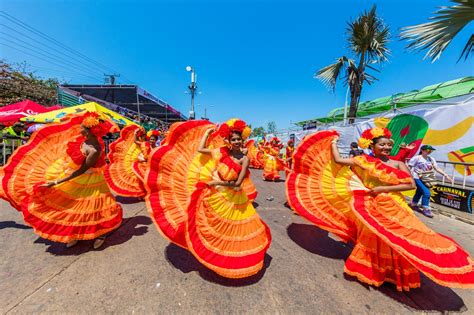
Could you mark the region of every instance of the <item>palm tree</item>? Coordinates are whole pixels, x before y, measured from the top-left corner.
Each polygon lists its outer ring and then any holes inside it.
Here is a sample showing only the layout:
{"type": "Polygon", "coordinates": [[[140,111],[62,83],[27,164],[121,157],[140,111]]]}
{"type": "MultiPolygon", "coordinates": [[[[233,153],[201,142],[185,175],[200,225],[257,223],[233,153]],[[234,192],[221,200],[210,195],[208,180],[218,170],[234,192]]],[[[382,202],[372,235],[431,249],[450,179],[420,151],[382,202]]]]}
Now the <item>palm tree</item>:
{"type": "MultiPolygon", "coordinates": [[[[474,19],[474,0],[450,0],[456,3],[456,5],[450,6],[441,6],[434,16],[430,18],[431,22],[421,24],[402,28],[401,38],[410,41],[406,48],[414,50],[428,50],[424,58],[431,58],[432,62],[436,61],[458,33],[470,22],[474,19]]],[[[465,61],[470,54],[474,52],[474,34],[471,34],[458,60],[459,61],[464,55],[465,61]]]]}
{"type": "Polygon", "coordinates": [[[344,75],[343,79],[345,84],[349,86],[351,99],[349,114],[349,123],[353,123],[355,119],[364,82],[371,84],[377,79],[366,72],[366,68],[379,71],[370,65],[386,61],[390,51],[387,47],[390,34],[388,26],[376,15],[376,6],[374,5],[370,11],[366,11],[353,21],[349,22],[347,26],[347,31],[349,47],[353,55],[359,60],[357,65],[355,60],[344,56],[338,58],[336,62],[317,71],[314,76],[332,89],[335,89],[336,83],[343,71],[344,75]]]}

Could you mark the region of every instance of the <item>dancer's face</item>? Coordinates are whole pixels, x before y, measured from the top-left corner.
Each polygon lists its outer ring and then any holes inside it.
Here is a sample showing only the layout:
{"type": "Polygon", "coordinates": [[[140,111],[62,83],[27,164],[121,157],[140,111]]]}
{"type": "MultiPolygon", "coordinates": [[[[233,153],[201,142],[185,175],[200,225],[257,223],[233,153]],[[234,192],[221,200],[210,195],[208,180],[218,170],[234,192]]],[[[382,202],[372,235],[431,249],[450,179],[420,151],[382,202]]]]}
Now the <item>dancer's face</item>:
{"type": "Polygon", "coordinates": [[[378,139],[374,142],[374,143],[372,147],[374,155],[375,156],[377,157],[382,156],[389,156],[392,149],[393,145],[392,141],[387,138],[383,137],[378,139]]]}
{"type": "Polygon", "coordinates": [[[232,133],[229,139],[230,144],[232,149],[237,150],[241,148],[242,147],[242,143],[243,141],[241,135],[238,133],[232,133]]]}
{"type": "Polygon", "coordinates": [[[85,137],[88,137],[89,133],[89,130],[85,127],[81,125],[81,135],[85,137]]]}
{"type": "Polygon", "coordinates": [[[153,147],[154,147],[156,146],[157,138],[156,136],[151,136],[149,140],[150,145],[153,147]]]}

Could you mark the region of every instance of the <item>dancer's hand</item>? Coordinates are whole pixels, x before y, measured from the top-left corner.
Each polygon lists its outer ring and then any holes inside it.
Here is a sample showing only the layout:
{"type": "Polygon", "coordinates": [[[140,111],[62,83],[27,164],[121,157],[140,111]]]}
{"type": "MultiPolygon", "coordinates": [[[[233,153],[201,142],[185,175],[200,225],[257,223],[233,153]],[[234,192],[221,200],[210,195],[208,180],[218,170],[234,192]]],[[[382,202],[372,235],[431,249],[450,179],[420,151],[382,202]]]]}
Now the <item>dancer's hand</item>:
{"type": "Polygon", "coordinates": [[[216,131],[217,130],[213,127],[210,128],[206,130],[206,134],[210,134],[216,131]]]}
{"type": "Polygon", "coordinates": [[[412,143],[408,145],[407,144],[406,149],[413,150],[416,146],[416,144],[414,143],[412,143]]]}
{"type": "Polygon", "coordinates": [[[373,188],[368,192],[372,195],[378,195],[378,194],[386,192],[386,191],[385,187],[381,186],[378,186],[373,188]]]}
{"type": "Polygon", "coordinates": [[[55,183],[57,182],[50,182],[43,184],[38,187],[40,187],[49,188],[57,184],[55,183]]]}
{"type": "Polygon", "coordinates": [[[213,186],[222,185],[222,182],[217,180],[213,180],[207,183],[209,186],[213,186]]]}

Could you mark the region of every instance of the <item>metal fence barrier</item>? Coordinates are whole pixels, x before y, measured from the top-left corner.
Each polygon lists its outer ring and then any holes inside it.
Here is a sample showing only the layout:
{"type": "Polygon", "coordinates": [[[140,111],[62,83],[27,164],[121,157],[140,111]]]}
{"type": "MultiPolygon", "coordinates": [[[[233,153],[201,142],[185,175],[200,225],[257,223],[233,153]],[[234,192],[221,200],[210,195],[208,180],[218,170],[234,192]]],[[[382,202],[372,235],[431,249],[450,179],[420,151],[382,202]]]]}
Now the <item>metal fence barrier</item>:
{"type": "Polygon", "coordinates": [[[0,143],[1,151],[0,161],[2,166],[5,165],[7,160],[12,153],[21,145],[21,141],[20,139],[12,138],[0,138],[0,143]]]}
{"type": "MultiPolygon", "coordinates": [[[[474,163],[450,162],[452,161],[437,161],[438,166],[444,170],[446,174],[451,174],[451,178],[452,180],[449,184],[452,186],[458,185],[464,188],[469,187],[474,189],[474,182],[468,182],[467,179],[471,174],[471,170],[474,170],[474,163]],[[456,177],[456,168],[461,168],[463,171],[461,176],[457,175],[456,177]]],[[[442,184],[446,184],[446,177],[443,175],[439,175],[442,179],[442,184]]]]}

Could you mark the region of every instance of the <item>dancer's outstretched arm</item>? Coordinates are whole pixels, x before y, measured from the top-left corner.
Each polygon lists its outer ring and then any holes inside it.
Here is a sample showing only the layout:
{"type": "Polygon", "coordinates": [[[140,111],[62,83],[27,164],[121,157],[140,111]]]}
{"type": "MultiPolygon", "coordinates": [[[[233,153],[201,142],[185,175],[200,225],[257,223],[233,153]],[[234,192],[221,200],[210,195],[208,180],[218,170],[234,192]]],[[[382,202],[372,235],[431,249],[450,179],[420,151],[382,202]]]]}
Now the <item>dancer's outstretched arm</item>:
{"type": "Polygon", "coordinates": [[[339,151],[337,147],[337,142],[338,138],[337,138],[333,140],[331,144],[332,152],[334,161],[339,164],[350,166],[355,165],[355,164],[352,158],[342,158],[339,153],[339,151]]]}
{"type": "Polygon", "coordinates": [[[206,147],[207,141],[209,137],[209,136],[214,130],[215,129],[211,128],[209,129],[208,129],[201,140],[198,150],[199,153],[207,154],[211,154],[211,150],[207,148],[206,147]]]}
{"type": "Polygon", "coordinates": [[[71,175],[64,178],[63,179],[50,182],[42,186],[44,186],[49,187],[63,183],[81,175],[87,171],[87,170],[95,165],[99,158],[101,154],[101,150],[96,148],[94,148],[89,150],[86,158],[79,169],[75,170],[71,175]]]}

